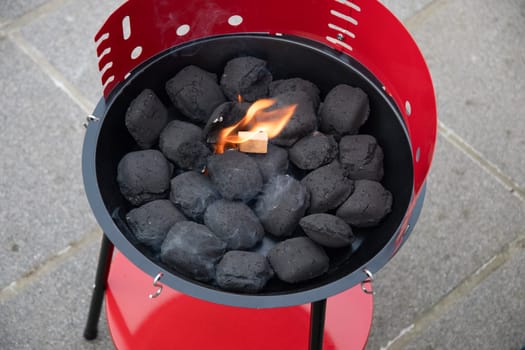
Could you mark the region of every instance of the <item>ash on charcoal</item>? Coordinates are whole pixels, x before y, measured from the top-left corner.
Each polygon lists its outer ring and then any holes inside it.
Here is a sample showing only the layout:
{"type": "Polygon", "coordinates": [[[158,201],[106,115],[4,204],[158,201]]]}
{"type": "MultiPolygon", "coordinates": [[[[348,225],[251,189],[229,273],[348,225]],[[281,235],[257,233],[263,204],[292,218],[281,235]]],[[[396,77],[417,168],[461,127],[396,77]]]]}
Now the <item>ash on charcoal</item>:
{"type": "Polygon", "coordinates": [[[207,207],[212,203],[220,198],[220,196],[208,177],[198,172],[190,171],[177,176],[171,180],[171,186],[170,199],[186,216],[195,220],[200,221],[207,207]]]}
{"type": "Polygon", "coordinates": [[[266,154],[249,154],[254,159],[258,166],[262,176],[265,183],[269,181],[273,177],[277,175],[281,175],[286,174],[289,166],[288,156],[288,152],[284,149],[274,145],[268,143],[268,149],[266,154]]]}
{"type": "Polygon", "coordinates": [[[212,113],[205,126],[203,132],[207,142],[210,143],[216,143],[219,132],[224,128],[232,126],[240,121],[245,115],[251,104],[246,102],[225,102],[217,107],[212,113]]]}
{"type": "Polygon", "coordinates": [[[198,123],[206,123],[210,115],[217,106],[226,101],[221,89],[217,82],[217,76],[198,67],[189,65],[180,71],[171,79],[167,81],[166,86],[167,93],[176,108],[184,115],[192,121],[198,123]]]}
{"type": "Polygon", "coordinates": [[[365,179],[379,181],[382,179],[384,173],[383,166],[383,152],[381,148],[374,137],[370,135],[349,135],[341,138],[339,145],[340,150],[339,157],[341,163],[349,173],[349,177],[355,180],[365,179]]]}
{"type": "Polygon", "coordinates": [[[274,274],[273,270],[267,260],[264,256],[254,252],[238,251],[228,251],[218,264],[216,268],[216,281],[221,288],[228,290],[243,292],[249,292],[253,293],[262,290],[266,284],[268,280],[272,278],[274,274]]]}
{"type": "Polygon", "coordinates": [[[131,102],[126,112],[125,119],[125,124],[129,132],[140,148],[145,149],[153,147],[157,142],[160,134],[162,130],[169,121],[168,112],[166,108],[152,90],[145,89],[131,102]]]}
{"type": "Polygon", "coordinates": [[[319,276],[327,272],[329,265],[329,259],[322,247],[316,245],[313,241],[306,237],[296,237],[280,242],[271,249],[268,255],[268,259],[279,279],[289,283],[295,283],[311,279],[319,276]]]}
{"type": "Polygon", "coordinates": [[[351,245],[355,238],[352,231],[351,227],[340,218],[334,215],[321,213],[319,214],[314,214],[304,217],[300,220],[299,224],[308,237],[320,245],[332,248],[338,248],[351,245]]]}
{"type": "Polygon", "coordinates": [[[299,78],[292,78],[288,79],[272,81],[269,86],[269,96],[273,97],[283,93],[290,92],[294,92],[298,91],[303,92],[307,95],[312,103],[315,110],[318,108],[320,101],[320,91],[318,87],[313,83],[309,81],[299,78]]]}
{"type": "Polygon", "coordinates": [[[269,85],[273,78],[266,66],[267,62],[258,58],[248,56],[231,59],[226,65],[220,83],[225,95],[232,101],[237,101],[239,94],[244,101],[252,102],[256,100],[267,96],[269,85]]]}
{"type": "Polygon", "coordinates": [[[366,122],[370,112],[369,99],[365,92],[359,88],[348,86],[350,85],[341,84],[333,88],[327,95],[320,109],[320,130],[326,133],[341,136],[349,134],[356,134],[361,126],[366,122]]]}
{"type": "Polygon", "coordinates": [[[337,211],[336,215],[352,226],[361,227],[369,227],[377,225],[391,210],[392,202],[392,194],[387,190],[378,182],[367,180],[359,180],[355,182],[355,189],[353,193],[341,206],[337,211]]]}
{"type": "Polygon", "coordinates": [[[309,205],[309,194],[305,186],[298,181],[291,177],[286,175],[278,175],[270,179],[270,180],[264,187],[262,193],[255,204],[254,210],[267,232],[275,236],[280,237],[288,236],[292,234],[309,205]]]}
{"type": "Polygon", "coordinates": [[[178,120],[174,120],[165,127],[160,136],[159,146],[164,155],[177,166],[185,170],[201,170],[205,167],[207,157],[212,153],[202,141],[203,134],[201,129],[194,124],[178,120]]]}
{"type": "Polygon", "coordinates": [[[117,170],[117,180],[121,193],[129,202],[135,206],[157,199],[166,198],[169,189],[170,175],[170,169],[169,162],[160,151],[154,150],[145,150],[127,153],[119,162],[117,170]]]}
{"type": "Polygon", "coordinates": [[[311,172],[300,181],[309,191],[311,197],[308,213],[322,213],[336,208],[346,200],[353,190],[353,181],[348,178],[343,168],[337,160],[311,172]]]}
{"type": "Polygon", "coordinates": [[[165,199],[163,200],[156,200],[143,205],[141,207],[133,209],[126,215],[126,220],[131,230],[139,242],[151,247],[158,252],[162,243],[165,238],[168,231],[177,222],[187,220],[185,216],[175,207],[171,201],[165,199]]]}
{"type": "Polygon", "coordinates": [[[264,236],[264,229],[257,217],[247,205],[241,202],[236,202],[225,200],[218,200],[207,207],[204,216],[204,222],[207,227],[226,243],[228,249],[247,249],[251,248],[261,241],[264,236]]]}
{"type": "Polygon", "coordinates": [[[271,110],[297,104],[296,108],[291,118],[279,135],[270,141],[276,145],[289,147],[301,138],[315,131],[317,127],[317,117],[313,105],[313,103],[308,95],[301,91],[297,91],[293,92],[286,92],[273,97],[277,102],[267,110],[271,110]]]}
{"type": "Polygon", "coordinates": [[[320,133],[315,133],[301,139],[292,146],[289,150],[289,156],[291,161],[299,168],[305,170],[312,170],[332,162],[337,157],[338,147],[334,137],[325,135],[320,133]]]}
{"type": "Polygon", "coordinates": [[[189,275],[197,280],[206,282],[215,279],[215,266],[224,254],[226,248],[226,244],[211,232],[206,226],[190,221],[182,221],[175,224],[169,231],[161,247],[161,253],[160,258],[164,263],[189,275]]]}
{"type": "Polygon", "coordinates": [[[212,181],[222,196],[227,199],[234,200],[241,200],[247,202],[256,196],[261,190],[263,183],[263,179],[256,162],[249,155],[232,150],[229,150],[222,154],[214,154],[208,158],[208,173],[212,181]]]}

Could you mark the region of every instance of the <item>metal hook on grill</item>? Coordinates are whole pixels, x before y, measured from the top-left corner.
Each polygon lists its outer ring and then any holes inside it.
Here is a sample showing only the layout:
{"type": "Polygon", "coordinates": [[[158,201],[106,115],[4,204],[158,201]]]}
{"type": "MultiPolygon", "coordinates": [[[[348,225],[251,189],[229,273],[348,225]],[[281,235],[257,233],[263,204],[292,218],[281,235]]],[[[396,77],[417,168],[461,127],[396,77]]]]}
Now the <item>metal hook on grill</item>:
{"type": "Polygon", "coordinates": [[[372,272],[365,268],[363,271],[366,274],[367,278],[361,282],[361,289],[367,294],[375,295],[376,294],[374,290],[373,291],[373,286],[372,284],[374,280],[374,276],[373,276],[372,272]],[[368,284],[370,285],[370,289],[369,289],[365,286],[368,284]]]}
{"type": "Polygon", "coordinates": [[[156,276],[153,281],[153,286],[159,288],[153,293],[149,294],[149,298],[151,299],[156,298],[160,295],[163,289],[163,285],[159,283],[160,279],[163,277],[163,273],[161,272],[159,272],[156,276]]]}
{"type": "Polygon", "coordinates": [[[86,117],[86,121],[83,124],[84,127],[87,128],[90,122],[97,122],[101,119],[100,118],[95,116],[91,114],[86,117]]]}

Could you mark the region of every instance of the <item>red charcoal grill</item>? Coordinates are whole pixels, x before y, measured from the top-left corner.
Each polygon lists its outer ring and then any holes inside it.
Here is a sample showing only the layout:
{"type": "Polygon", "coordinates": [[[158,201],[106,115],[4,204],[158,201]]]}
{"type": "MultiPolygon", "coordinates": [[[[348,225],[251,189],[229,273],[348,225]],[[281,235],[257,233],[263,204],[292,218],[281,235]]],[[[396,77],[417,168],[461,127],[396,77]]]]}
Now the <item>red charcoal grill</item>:
{"type": "MultiPolygon", "coordinates": [[[[310,349],[322,349],[326,298],[342,293],[359,284],[365,293],[371,293],[373,274],[388,262],[403,244],[416,223],[425,196],[425,181],[432,159],[436,138],[437,115],[432,81],[422,54],[406,29],[382,4],[374,0],[277,1],[270,0],[263,3],[226,0],[207,1],[202,0],[158,1],[129,0],[111,14],[95,37],[105,95],[88,118],[82,161],[85,188],[93,212],[104,232],[90,310],[84,336],[88,339],[95,339],[114,246],[144,273],[154,278],[153,286],[160,288],[150,296],[158,296],[162,290],[162,283],[184,294],[215,303],[237,307],[260,308],[282,307],[312,303],[310,330],[310,349]],[[147,251],[136,245],[123,219],[128,205],[117,190],[116,171],[118,162],[132,147],[132,140],[124,125],[124,114],[131,100],[146,87],[152,88],[167,105],[169,100],[163,88],[165,81],[189,64],[220,73],[226,61],[241,55],[253,55],[267,60],[272,67],[275,78],[298,77],[315,82],[324,94],[337,84],[344,83],[362,88],[370,98],[371,116],[361,131],[375,136],[385,151],[385,175],[383,183],[394,195],[393,211],[379,227],[360,232],[351,256],[342,256],[332,259],[329,273],[312,281],[291,285],[276,282],[258,294],[245,294],[222,291],[179,275],[160,263],[147,251]]],[[[117,255],[116,262],[124,258],[117,255]]]]}

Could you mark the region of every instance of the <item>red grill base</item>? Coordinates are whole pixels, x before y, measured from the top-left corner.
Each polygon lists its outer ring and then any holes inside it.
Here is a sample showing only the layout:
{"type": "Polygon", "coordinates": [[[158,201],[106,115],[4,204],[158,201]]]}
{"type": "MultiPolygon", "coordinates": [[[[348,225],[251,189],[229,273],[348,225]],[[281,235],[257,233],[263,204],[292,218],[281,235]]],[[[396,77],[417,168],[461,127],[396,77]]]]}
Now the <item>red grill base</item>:
{"type": "MultiPolygon", "coordinates": [[[[138,350],[147,349],[246,350],[301,350],[308,349],[308,337],[310,317],[310,304],[289,307],[268,309],[253,309],[232,307],[199,300],[165,287],[162,293],[162,298],[149,299],[148,295],[154,291],[151,281],[151,277],[136,267],[117,251],[111,265],[106,294],[106,310],[109,328],[116,348],[121,350],[130,349],[138,350]]],[[[366,345],[372,322],[373,306],[373,296],[363,293],[359,285],[327,300],[327,304],[323,350],[344,350],[363,349],[366,345]]]]}

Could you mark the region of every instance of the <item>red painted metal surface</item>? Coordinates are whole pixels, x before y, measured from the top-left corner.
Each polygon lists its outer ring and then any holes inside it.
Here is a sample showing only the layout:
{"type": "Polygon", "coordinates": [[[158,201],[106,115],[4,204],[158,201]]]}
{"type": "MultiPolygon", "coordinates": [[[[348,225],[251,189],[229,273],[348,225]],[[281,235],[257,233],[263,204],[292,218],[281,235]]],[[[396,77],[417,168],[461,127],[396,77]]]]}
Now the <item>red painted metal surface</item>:
{"type": "MultiPolygon", "coordinates": [[[[310,305],[268,309],[256,309],[240,308],[214,304],[193,298],[165,287],[157,299],[149,299],[148,295],[156,290],[152,285],[150,276],[138,269],[121,254],[117,252],[112,262],[106,294],[106,308],[108,324],[115,346],[121,350],[131,349],[136,350],[164,349],[227,350],[303,350],[308,348],[310,305]]],[[[373,309],[373,297],[362,292],[359,285],[328,300],[327,305],[324,344],[323,350],[351,350],[364,348],[371,328],[373,309]]]]}

